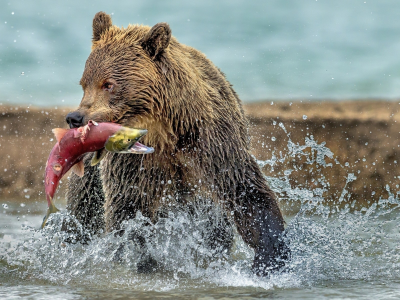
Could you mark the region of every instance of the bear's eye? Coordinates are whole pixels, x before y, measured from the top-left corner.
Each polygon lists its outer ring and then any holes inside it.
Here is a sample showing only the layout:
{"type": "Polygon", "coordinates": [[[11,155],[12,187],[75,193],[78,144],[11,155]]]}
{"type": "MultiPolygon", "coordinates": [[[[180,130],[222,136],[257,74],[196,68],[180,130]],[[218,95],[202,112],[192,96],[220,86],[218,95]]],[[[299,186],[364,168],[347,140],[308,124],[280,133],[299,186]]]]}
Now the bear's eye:
{"type": "Polygon", "coordinates": [[[103,90],[111,92],[113,90],[114,86],[114,84],[109,82],[105,82],[102,87],[103,90]]]}

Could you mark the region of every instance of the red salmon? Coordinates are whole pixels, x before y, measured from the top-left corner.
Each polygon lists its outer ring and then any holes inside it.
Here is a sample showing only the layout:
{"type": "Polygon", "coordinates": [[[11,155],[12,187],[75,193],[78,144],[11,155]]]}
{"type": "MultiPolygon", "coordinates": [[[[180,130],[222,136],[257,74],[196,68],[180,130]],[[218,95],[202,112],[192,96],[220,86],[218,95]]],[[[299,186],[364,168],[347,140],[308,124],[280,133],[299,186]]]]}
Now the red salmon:
{"type": "MultiPolygon", "coordinates": [[[[143,154],[153,152],[153,148],[147,147],[137,142],[137,141],[148,132],[144,129],[133,129],[125,127],[115,123],[97,123],[93,121],[89,121],[87,125],[78,128],[68,129],[57,128],[53,129],[57,142],[50,153],[46,166],[45,175],[45,191],[48,204],[48,210],[42,224],[42,229],[45,224],[49,215],[58,211],[53,202],[53,198],[60,180],[66,172],[70,169],[79,176],[83,176],[84,172],[83,157],[85,153],[98,151],[104,148],[109,151],[119,153],[132,153],[143,154]]],[[[98,156],[96,152],[95,158],[91,161],[95,164],[99,162],[104,155],[98,156]]]]}

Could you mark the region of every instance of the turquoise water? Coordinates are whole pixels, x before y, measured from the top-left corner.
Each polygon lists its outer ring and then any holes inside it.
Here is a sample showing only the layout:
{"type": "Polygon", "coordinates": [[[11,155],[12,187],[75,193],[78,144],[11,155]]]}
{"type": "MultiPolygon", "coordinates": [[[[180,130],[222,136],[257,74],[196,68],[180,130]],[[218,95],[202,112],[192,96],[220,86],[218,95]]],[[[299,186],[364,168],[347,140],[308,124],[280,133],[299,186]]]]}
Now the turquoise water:
{"type": "Polygon", "coordinates": [[[90,50],[92,18],[96,12],[103,10],[111,14],[116,25],[126,26],[130,23],[141,23],[149,25],[164,21],[168,22],[179,41],[197,48],[203,52],[224,72],[244,101],[255,101],[269,98],[280,99],[308,98],[312,99],[387,98],[400,97],[400,21],[400,0],[304,0],[214,1],[210,0],[190,1],[79,1],[20,0],[16,1],[3,1],[0,13],[0,103],[22,103],[54,106],[65,105],[76,106],[79,102],[83,93],[78,83],[90,50]]]}

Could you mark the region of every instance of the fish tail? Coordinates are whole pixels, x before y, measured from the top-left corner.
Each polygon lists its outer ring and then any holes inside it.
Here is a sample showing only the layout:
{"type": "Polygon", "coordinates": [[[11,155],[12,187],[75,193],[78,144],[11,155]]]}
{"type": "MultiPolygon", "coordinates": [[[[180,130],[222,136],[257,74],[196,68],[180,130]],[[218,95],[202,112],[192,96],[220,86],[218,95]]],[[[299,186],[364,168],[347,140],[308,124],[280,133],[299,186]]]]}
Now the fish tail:
{"type": "Polygon", "coordinates": [[[48,207],[47,212],[44,218],[43,219],[42,226],[41,224],[41,229],[43,229],[46,224],[47,221],[50,215],[50,214],[59,212],[59,210],[54,204],[51,197],[49,197],[48,202],[48,207]]]}

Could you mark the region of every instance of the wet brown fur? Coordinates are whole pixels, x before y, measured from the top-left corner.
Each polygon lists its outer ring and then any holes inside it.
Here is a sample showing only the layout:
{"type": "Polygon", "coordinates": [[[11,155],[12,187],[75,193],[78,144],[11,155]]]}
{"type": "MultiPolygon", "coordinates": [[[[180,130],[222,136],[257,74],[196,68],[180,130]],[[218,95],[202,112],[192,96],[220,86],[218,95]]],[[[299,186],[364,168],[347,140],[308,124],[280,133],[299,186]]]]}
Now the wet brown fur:
{"type": "Polygon", "coordinates": [[[258,166],[249,151],[249,135],[247,131],[247,120],[243,111],[241,102],[222,72],[200,52],[178,42],[172,35],[167,23],[159,23],[152,28],[140,25],[129,25],[126,29],[113,26],[109,16],[101,12],[94,17],[92,51],[87,61],[81,82],[84,92],[82,101],[77,111],[84,115],[83,124],[89,120],[118,122],[126,126],[149,129],[142,143],[155,148],[155,153],[148,155],[107,154],[99,170],[88,168],[83,179],[72,178],[68,195],[71,212],[78,215],[80,210],[87,209],[84,199],[87,195],[81,192],[84,185],[87,190],[91,188],[89,181],[98,171],[101,178],[105,201],[105,223],[106,231],[116,230],[123,220],[134,217],[137,211],[155,220],[160,207],[184,203],[200,195],[213,199],[225,208],[229,215],[233,214],[239,232],[247,243],[261,253],[260,237],[271,223],[279,235],[283,230],[283,220],[274,195],[268,186],[258,166]],[[112,91],[104,90],[104,82],[110,82],[114,85],[112,91]],[[266,221],[265,212],[273,217],[266,221]]]}

